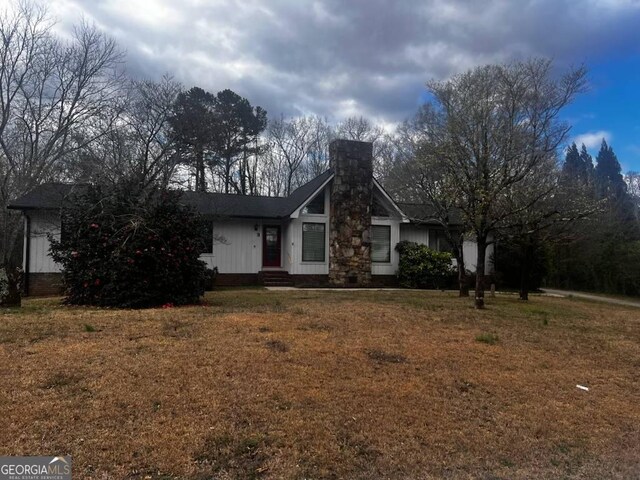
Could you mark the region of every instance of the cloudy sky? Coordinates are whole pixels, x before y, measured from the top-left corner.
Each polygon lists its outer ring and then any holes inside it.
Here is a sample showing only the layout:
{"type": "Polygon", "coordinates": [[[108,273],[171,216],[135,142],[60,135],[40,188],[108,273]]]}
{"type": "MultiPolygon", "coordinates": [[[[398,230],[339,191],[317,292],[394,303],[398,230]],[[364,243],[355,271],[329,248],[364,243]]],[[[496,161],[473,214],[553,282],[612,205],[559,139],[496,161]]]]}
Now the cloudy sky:
{"type": "Polygon", "coordinates": [[[49,0],[50,9],[59,21],[57,28],[66,31],[83,16],[109,32],[127,52],[129,72],[138,77],[157,78],[168,72],[187,87],[197,85],[214,92],[228,87],[266,109],[271,117],[315,113],[336,121],[351,115],[363,115],[388,126],[411,115],[424,97],[424,81],[433,78],[441,79],[479,64],[540,55],[553,57],[560,69],[585,63],[590,73],[590,90],[563,114],[573,124],[572,137],[585,144],[595,153],[603,136],[609,140],[625,169],[640,169],[640,0],[317,0],[49,0]]]}

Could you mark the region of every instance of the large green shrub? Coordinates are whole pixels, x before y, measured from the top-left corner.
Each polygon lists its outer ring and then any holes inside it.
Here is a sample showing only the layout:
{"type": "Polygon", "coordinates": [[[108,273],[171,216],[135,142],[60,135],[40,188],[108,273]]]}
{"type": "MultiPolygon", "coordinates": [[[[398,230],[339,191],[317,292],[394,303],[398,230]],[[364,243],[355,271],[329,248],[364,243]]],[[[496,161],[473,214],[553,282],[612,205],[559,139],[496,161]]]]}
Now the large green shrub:
{"type": "Polygon", "coordinates": [[[197,302],[204,291],[205,264],[198,258],[204,247],[203,240],[205,227],[199,215],[191,208],[180,204],[180,193],[157,190],[144,195],[132,196],[125,188],[107,189],[89,186],[83,194],[74,196],[62,213],[62,233],[60,241],[51,238],[51,253],[53,258],[62,265],[66,299],[69,304],[140,308],[170,304],[177,305],[197,302]]]}
{"type": "Polygon", "coordinates": [[[400,253],[399,267],[397,275],[400,285],[407,288],[442,288],[449,282],[451,277],[455,272],[452,265],[452,255],[447,252],[440,252],[430,249],[428,246],[407,241],[403,241],[397,244],[396,249],[400,253]]]}

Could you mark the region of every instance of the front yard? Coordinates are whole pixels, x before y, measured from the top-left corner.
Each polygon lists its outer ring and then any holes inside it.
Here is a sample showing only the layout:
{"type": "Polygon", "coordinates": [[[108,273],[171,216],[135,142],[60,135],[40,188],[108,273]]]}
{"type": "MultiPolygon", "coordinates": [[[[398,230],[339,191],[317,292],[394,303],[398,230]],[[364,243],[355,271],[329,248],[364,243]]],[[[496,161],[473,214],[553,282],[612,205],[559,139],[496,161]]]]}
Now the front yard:
{"type": "Polygon", "coordinates": [[[473,310],[471,299],[460,300],[452,293],[408,291],[361,292],[229,290],[209,293],[206,306],[134,311],[67,308],[50,299],[26,300],[23,310],[0,313],[0,455],[72,454],[74,478],[184,478],[193,479],[216,478],[637,478],[640,474],[640,310],[576,300],[535,297],[526,305],[509,296],[489,299],[486,311],[473,310]]]}

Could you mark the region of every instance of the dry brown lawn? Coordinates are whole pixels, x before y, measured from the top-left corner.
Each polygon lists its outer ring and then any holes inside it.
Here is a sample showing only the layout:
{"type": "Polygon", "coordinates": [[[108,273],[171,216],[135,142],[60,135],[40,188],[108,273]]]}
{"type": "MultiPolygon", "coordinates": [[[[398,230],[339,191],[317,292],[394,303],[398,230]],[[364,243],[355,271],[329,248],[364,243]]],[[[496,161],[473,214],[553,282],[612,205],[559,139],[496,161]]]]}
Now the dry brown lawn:
{"type": "Polygon", "coordinates": [[[640,478],[640,310],[576,300],[536,297],[525,305],[509,295],[489,300],[486,311],[474,311],[470,301],[449,293],[406,291],[362,292],[231,290],[208,293],[206,306],[136,311],[63,307],[55,300],[26,300],[23,310],[0,313],[0,455],[72,454],[75,478],[179,479],[232,478],[316,479],[325,478],[375,479],[462,478],[506,479],[533,478],[640,478]],[[576,383],[590,387],[588,393],[576,388],[576,383]]]}

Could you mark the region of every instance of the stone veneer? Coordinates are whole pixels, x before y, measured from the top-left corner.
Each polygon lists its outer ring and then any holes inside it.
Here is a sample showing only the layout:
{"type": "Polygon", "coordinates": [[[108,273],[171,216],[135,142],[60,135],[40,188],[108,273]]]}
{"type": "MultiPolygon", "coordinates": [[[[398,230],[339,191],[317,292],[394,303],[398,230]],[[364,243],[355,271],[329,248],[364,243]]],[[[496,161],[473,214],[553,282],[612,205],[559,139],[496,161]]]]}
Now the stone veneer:
{"type": "Polygon", "coordinates": [[[373,184],[372,143],[344,140],[334,140],[330,146],[330,166],[334,173],[330,194],[329,254],[329,283],[333,286],[368,286],[371,282],[371,266],[370,233],[373,184]]]}

